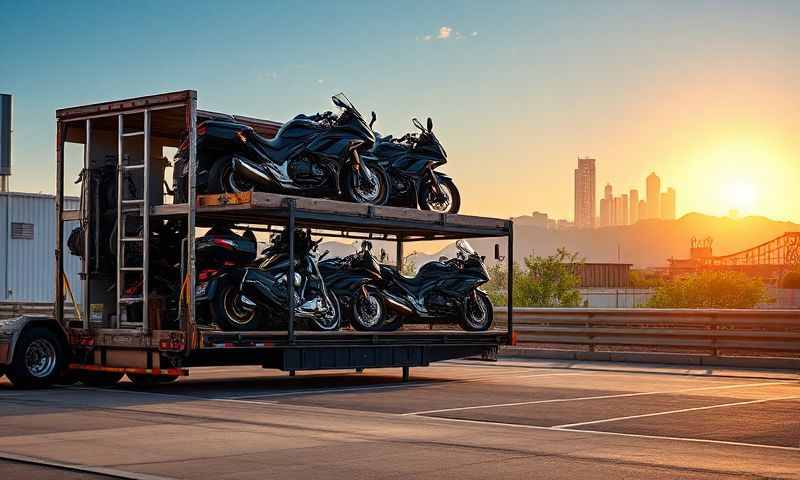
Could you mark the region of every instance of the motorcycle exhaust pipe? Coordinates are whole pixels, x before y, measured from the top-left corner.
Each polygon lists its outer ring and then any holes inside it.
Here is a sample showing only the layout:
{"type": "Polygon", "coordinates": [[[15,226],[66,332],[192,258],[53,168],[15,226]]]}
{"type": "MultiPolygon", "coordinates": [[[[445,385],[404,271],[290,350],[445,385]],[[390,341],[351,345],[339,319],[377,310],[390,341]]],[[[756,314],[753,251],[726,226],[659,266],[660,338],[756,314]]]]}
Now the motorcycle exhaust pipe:
{"type": "Polygon", "coordinates": [[[233,160],[234,171],[243,178],[255,184],[265,187],[274,187],[278,186],[277,182],[270,176],[259,168],[259,166],[246,159],[236,156],[233,160]]]}
{"type": "Polygon", "coordinates": [[[391,308],[405,315],[413,315],[413,310],[409,307],[405,305],[398,300],[391,296],[384,294],[384,299],[387,304],[391,308]]]}

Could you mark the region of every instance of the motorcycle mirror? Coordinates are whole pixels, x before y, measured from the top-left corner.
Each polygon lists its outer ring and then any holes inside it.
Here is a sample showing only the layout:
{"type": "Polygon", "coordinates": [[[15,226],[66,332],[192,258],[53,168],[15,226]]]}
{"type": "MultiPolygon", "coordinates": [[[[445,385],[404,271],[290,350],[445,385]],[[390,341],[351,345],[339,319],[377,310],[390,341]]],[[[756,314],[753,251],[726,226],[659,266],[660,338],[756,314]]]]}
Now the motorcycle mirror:
{"type": "Polygon", "coordinates": [[[429,132],[432,132],[433,127],[433,123],[431,117],[428,117],[427,122],[427,128],[429,132]]]}
{"type": "Polygon", "coordinates": [[[388,260],[388,255],[384,248],[381,248],[380,257],[380,259],[381,263],[386,262],[384,261],[388,260]]]}
{"type": "Polygon", "coordinates": [[[371,120],[369,124],[370,129],[372,129],[373,126],[376,121],[376,115],[374,111],[372,111],[371,114],[371,120]]]}
{"type": "Polygon", "coordinates": [[[372,248],[372,243],[366,240],[364,240],[363,242],[362,240],[361,248],[366,251],[371,252],[372,248]]]}
{"type": "Polygon", "coordinates": [[[413,118],[412,121],[413,125],[417,127],[419,129],[424,132],[426,131],[424,127],[422,125],[417,118],[413,118]]]}

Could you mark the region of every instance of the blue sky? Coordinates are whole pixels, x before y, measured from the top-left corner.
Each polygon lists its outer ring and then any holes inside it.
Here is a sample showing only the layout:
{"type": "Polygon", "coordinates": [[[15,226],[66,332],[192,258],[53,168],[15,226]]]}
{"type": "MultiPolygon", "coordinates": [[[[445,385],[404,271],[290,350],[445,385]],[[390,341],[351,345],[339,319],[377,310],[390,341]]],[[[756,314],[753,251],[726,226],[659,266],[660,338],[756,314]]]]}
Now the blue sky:
{"type": "Polygon", "coordinates": [[[652,2],[646,1],[502,2],[24,2],[0,2],[0,92],[15,94],[15,190],[52,191],[54,183],[54,112],[56,108],[188,88],[198,90],[201,108],[279,120],[331,108],[329,96],[344,90],[364,112],[377,111],[379,131],[400,134],[411,129],[410,118],[432,116],[451,159],[444,169],[462,186],[465,212],[501,216],[519,215],[538,209],[559,217],[572,217],[572,171],[578,154],[598,157],[598,191],[607,180],[618,190],[644,187],[644,177],[653,169],[662,176],[662,184],[678,189],[679,212],[695,210],[719,214],[736,205],[708,188],[707,176],[734,161],[730,183],[746,177],[760,192],[751,212],[800,221],[800,206],[785,206],[785,197],[799,183],[800,71],[800,2],[652,2]],[[766,165],[769,173],[752,173],[766,165]]]}

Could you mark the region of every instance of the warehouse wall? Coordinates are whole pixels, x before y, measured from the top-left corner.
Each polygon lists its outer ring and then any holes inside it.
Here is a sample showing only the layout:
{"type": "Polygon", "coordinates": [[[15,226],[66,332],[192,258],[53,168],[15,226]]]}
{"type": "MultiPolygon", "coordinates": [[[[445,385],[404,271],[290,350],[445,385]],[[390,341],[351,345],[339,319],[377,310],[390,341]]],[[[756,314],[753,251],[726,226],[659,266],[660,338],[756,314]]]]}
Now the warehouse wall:
{"type": "MultiPolygon", "coordinates": [[[[54,301],[55,241],[55,196],[36,194],[12,192],[0,194],[0,301],[49,302],[54,301]],[[12,223],[33,224],[33,239],[12,238],[12,223]]],[[[65,225],[64,234],[65,252],[64,261],[65,270],[77,301],[80,301],[81,286],[78,275],[80,268],[80,258],[70,255],[66,247],[66,239],[73,228],[77,227],[77,222],[71,222],[65,225]]],[[[78,209],[80,204],[79,198],[65,197],[65,209],[78,209]]]]}

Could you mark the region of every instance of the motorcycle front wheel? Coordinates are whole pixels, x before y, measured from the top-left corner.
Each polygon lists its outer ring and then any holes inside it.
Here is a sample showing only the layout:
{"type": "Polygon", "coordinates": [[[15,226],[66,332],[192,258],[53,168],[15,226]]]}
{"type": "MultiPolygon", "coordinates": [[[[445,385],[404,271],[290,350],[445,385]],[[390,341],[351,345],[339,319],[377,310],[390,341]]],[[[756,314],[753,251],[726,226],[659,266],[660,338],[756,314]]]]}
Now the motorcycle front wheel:
{"type": "Polygon", "coordinates": [[[464,299],[462,316],[460,322],[463,329],[469,331],[485,331],[489,329],[493,322],[493,307],[487,294],[477,290],[474,295],[471,295],[464,299]]]}
{"type": "Polygon", "coordinates": [[[236,173],[232,155],[226,155],[214,161],[213,167],[209,170],[207,191],[210,193],[238,193],[252,191],[254,186],[249,182],[242,178],[236,173]]]}
{"type": "Polygon", "coordinates": [[[339,301],[335,294],[329,293],[328,297],[331,303],[331,310],[328,314],[321,318],[315,318],[310,322],[312,329],[319,331],[335,331],[340,328],[342,321],[342,314],[339,301]]]}
{"type": "Polygon", "coordinates": [[[375,288],[364,288],[357,291],[353,296],[351,302],[351,324],[354,329],[362,331],[383,331],[386,314],[385,304],[383,298],[375,288]]]}
{"type": "Polygon", "coordinates": [[[362,168],[364,168],[369,181],[364,180],[361,175],[352,168],[349,168],[343,183],[343,193],[345,198],[349,201],[363,204],[384,205],[388,199],[389,195],[389,184],[387,175],[382,167],[375,165],[366,166],[362,162],[362,168]]]}
{"type": "Polygon", "coordinates": [[[421,209],[433,211],[439,213],[457,214],[461,204],[460,193],[454,183],[451,179],[442,179],[439,183],[439,188],[442,193],[437,193],[434,184],[430,182],[425,182],[420,188],[418,201],[421,209]]]}

